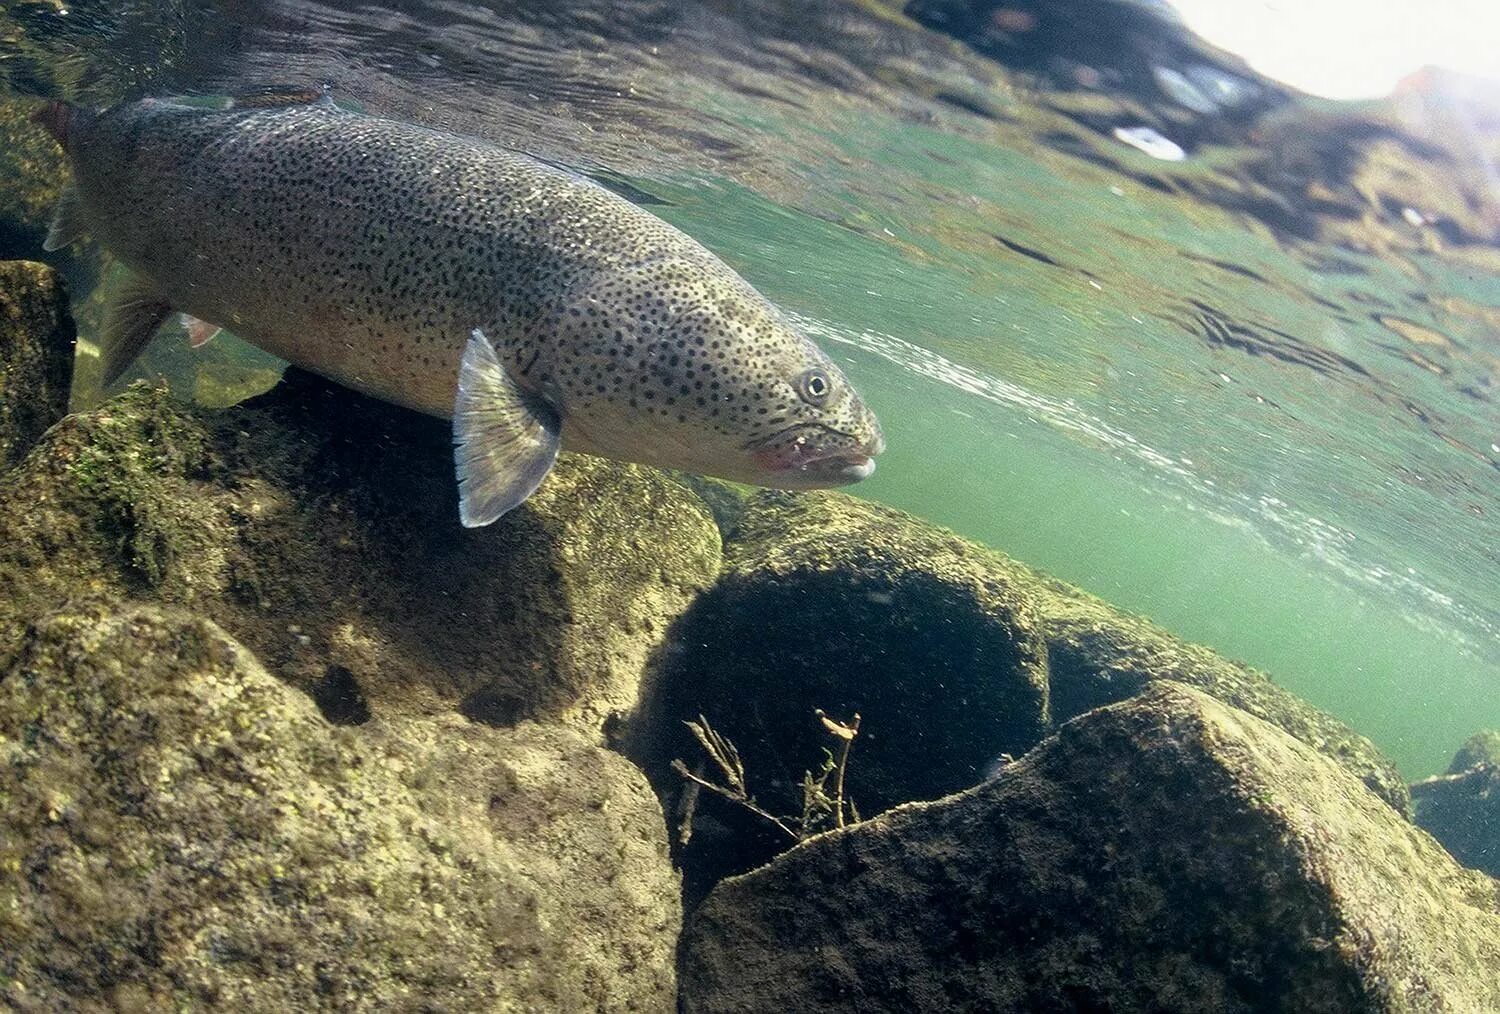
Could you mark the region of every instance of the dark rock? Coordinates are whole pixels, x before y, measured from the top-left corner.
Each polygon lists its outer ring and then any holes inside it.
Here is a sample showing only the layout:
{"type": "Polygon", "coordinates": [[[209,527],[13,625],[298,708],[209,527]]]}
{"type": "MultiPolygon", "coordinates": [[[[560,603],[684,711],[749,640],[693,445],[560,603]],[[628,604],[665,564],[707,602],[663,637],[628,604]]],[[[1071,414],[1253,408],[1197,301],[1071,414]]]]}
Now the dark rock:
{"type": "Polygon", "coordinates": [[[1456,754],[1446,774],[1421,780],[1410,787],[1415,809],[1415,821],[1438,839],[1457,860],[1467,866],[1500,878],[1500,731],[1484,730],[1470,737],[1456,754]]]}
{"type": "Polygon", "coordinates": [[[57,275],[45,265],[27,262],[0,262],[0,472],[16,464],[47,429],[67,412],[76,334],[69,314],[67,292],[57,275]]]}
{"type": "Polygon", "coordinates": [[[690,809],[692,836],[679,851],[689,906],[721,878],[763,863],[790,844],[788,837],[742,807],[689,789],[668,764],[675,757],[695,766],[706,759],[681,722],[703,715],[738,747],[756,798],[774,812],[800,814],[802,774],[817,769],[832,741],[812,714],[817,707],[844,721],[859,711],[864,723],[849,765],[848,790],[865,817],[901,802],[936,798],[980,781],[1003,753],[1019,757],[1060,721],[1132,696],[1165,679],[1185,683],[1266,720],[1343,765],[1404,815],[1411,813],[1405,781],[1369,740],[1273,683],[1265,674],[1176,637],[1089,594],[909,515],[835,493],[796,495],[761,492],[744,502],[730,530],[724,576],[674,627],[643,710],[626,737],[626,748],[652,776],[675,819],[690,809]]]}
{"type": "Polygon", "coordinates": [[[1416,823],[1429,832],[1460,862],[1469,867],[1500,878],[1500,764],[1483,763],[1461,772],[1432,777],[1411,785],[1416,823]]]}
{"type": "MultiPolygon", "coordinates": [[[[792,495],[763,492],[750,497],[737,523],[720,582],[697,601],[673,629],[646,715],[633,729],[633,752],[674,797],[681,782],[666,766],[674,756],[695,764],[703,754],[680,722],[702,714],[738,746],[754,792],[773,810],[801,813],[801,775],[817,767],[832,742],[813,713],[817,708],[842,721],[859,712],[864,719],[850,765],[849,790],[860,811],[869,816],[906,800],[935,798],[974,783],[997,752],[1022,753],[1048,731],[1045,651],[1025,572],[1002,557],[896,511],[837,494],[792,495]]],[[[704,796],[698,802],[704,820],[729,822],[725,836],[697,836],[685,858],[690,893],[727,872],[763,861],[787,843],[722,801],[704,796]]]]}
{"type": "Polygon", "coordinates": [[[1295,738],[1339,762],[1400,813],[1409,816],[1412,804],[1403,777],[1368,739],[1274,683],[1268,676],[1242,663],[1231,661],[1204,647],[1184,642],[1153,624],[1063,582],[1038,574],[1034,593],[1047,631],[1053,721],[1063,722],[1089,710],[1126,699],[1158,681],[1169,680],[1192,685],[1217,699],[1272,723],[1295,738]]]}
{"type": "Polygon", "coordinates": [[[498,731],[450,715],[377,720],[353,730],[328,724],[309,698],[268,675],[251,655],[212,623],[146,606],[106,607],[53,615],[33,627],[0,683],[0,1004],[27,1011],[202,1009],[255,1010],[673,1010],[673,949],[681,912],[658,807],[644,779],[628,762],[563,728],[530,724],[498,731]]]}
{"type": "Polygon", "coordinates": [[[1500,730],[1482,730],[1467,739],[1456,753],[1447,772],[1454,775],[1484,764],[1500,766],[1500,730]]]}
{"type": "Polygon", "coordinates": [[[688,923],[680,972],[683,1010],[695,1014],[720,1011],[1215,1011],[1375,1012],[1500,1010],[1500,980],[1488,972],[1500,963],[1500,884],[1459,867],[1423,832],[1410,825],[1343,768],[1269,724],[1187,687],[1161,682],[1130,701],[1086,714],[984,785],[942,801],[906,805],[851,829],[820,836],[752,873],[720,883],[688,923]]]}
{"type": "Polygon", "coordinates": [[[312,692],[341,668],[373,716],[458,711],[500,725],[531,717],[564,721],[595,736],[611,711],[632,709],[643,670],[669,625],[719,569],[720,539],[706,508],[689,491],[650,469],[568,455],[531,501],[490,528],[468,531],[458,525],[449,433],[445,423],[386,406],[294,371],[271,394],[222,412],[188,408],[143,385],[60,423],[0,485],[0,654],[14,645],[26,622],[72,597],[97,593],[187,606],[223,625],[277,674],[312,692]]]}
{"type": "Polygon", "coordinates": [[[5,183],[0,188],[0,259],[31,258],[41,254],[51,215],[68,175],[60,149],[43,128],[31,122],[30,116],[40,103],[9,97],[0,97],[0,179],[5,183]]]}

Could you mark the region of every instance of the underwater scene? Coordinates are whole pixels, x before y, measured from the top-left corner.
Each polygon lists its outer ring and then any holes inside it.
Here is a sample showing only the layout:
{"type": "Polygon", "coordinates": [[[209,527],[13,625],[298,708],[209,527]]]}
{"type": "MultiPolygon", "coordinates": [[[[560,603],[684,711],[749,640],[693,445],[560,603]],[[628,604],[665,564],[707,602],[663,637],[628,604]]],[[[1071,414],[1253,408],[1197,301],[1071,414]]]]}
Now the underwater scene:
{"type": "Polygon", "coordinates": [[[1500,45],[1500,19],[1481,5],[1231,3],[1227,0],[579,0],[127,0],[0,0],[0,1010],[1500,1012],[1500,45]]]}

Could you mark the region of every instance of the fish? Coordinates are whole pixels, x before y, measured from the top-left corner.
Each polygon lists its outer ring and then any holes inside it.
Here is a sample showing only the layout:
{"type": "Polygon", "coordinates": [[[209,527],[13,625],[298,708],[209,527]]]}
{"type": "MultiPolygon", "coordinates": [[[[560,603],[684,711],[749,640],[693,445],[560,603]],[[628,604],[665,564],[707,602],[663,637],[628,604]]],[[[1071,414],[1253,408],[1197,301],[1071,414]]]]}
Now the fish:
{"type": "Polygon", "coordinates": [[[91,235],[128,273],[111,297],[100,337],[106,385],[116,381],[165,321],[186,321],[195,344],[224,329],[288,362],[373,397],[452,422],[460,520],[467,528],[487,525],[527,500],[563,449],[786,490],[844,486],[870,476],[885,443],[879,422],[835,363],[784,313],[710,250],[677,228],[583,175],[488,141],[342,108],[326,94],[313,90],[214,107],[166,98],[145,98],[98,111],[52,101],[36,115],[61,145],[73,170],[45,243],[50,251],[91,235]]]}

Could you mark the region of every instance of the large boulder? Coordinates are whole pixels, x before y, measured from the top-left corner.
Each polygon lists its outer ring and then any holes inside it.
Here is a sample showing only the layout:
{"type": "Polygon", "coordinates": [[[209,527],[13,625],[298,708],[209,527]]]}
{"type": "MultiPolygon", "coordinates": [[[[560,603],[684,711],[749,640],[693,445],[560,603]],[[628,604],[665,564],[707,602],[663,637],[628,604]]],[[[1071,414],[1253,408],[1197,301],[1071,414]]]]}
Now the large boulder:
{"type": "Polygon", "coordinates": [[[1452,855],[1466,866],[1500,877],[1500,731],[1485,730],[1469,738],[1456,754],[1447,773],[1422,780],[1411,786],[1416,822],[1437,838],[1452,855]]]}
{"type": "Polygon", "coordinates": [[[682,1008],[687,1012],[813,1010],[856,1011],[1038,1010],[1371,1012],[1500,1010],[1500,883],[1459,867],[1426,833],[1412,826],[1341,766],[1273,726],[1188,687],[1158,682],[1135,698],[1082,716],[987,783],[942,801],[905,805],[862,825],[818,837],[760,869],[717,886],[685,930],[681,971],[682,1008]]]}
{"type": "Polygon", "coordinates": [[[272,393],[226,411],[191,409],[144,385],[61,422],[0,485],[0,653],[12,645],[29,619],[81,594],[99,593],[190,607],[225,627],[278,675],[328,700],[351,700],[378,715],[422,715],[457,710],[497,725],[529,718],[560,720],[597,737],[608,715],[634,706],[641,676],[670,624],[714,577],[720,559],[720,537],[704,504],[688,490],[650,469],[567,455],[534,497],[495,525],[471,532],[458,525],[448,426],[292,371],[272,393]]]}
{"type": "Polygon", "coordinates": [[[1046,734],[1048,723],[1045,648],[1037,615],[1020,570],[990,551],[892,509],[831,493],[791,494],[764,491],[752,496],[737,519],[720,580],[680,619],[658,673],[656,704],[673,720],[703,715],[740,745],[743,755],[793,767],[816,755],[821,735],[815,709],[846,719],[858,711],[864,719],[858,745],[859,804],[867,816],[908,800],[940,796],[972,784],[997,752],[1023,752],[1046,734]]]}
{"type": "Polygon", "coordinates": [[[725,534],[725,569],[719,583],[695,602],[675,626],[627,743],[688,833],[679,850],[690,905],[720,878],[760,865],[792,841],[747,808],[688,786],[667,764],[679,757],[705,777],[723,779],[683,724],[701,715],[738,747],[751,792],[767,809],[795,816],[802,812],[802,774],[818,768],[824,749],[837,746],[813,715],[816,708],[844,721],[858,711],[863,721],[848,770],[848,791],[866,817],[901,802],[939,797],[976,783],[1009,755],[1021,755],[1063,720],[1134,695],[1163,680],[1187,683],[1268,721],[1345,766],[1402,814],[1411,812],[1405,781],[1368,739],[1287,691],[1261,672],[1181,639],[1094,596],[913,516],[836,493],[793,495],[764,491],[741,497],[724,488],[716,515],[725,534]]]}
{"type": "MultiPolygon", "coordinates": [[[[908,800],[936,798],[975,783],[997,753],[1020,753],[1043,737],[1048,727],[1045,645],[1027,587],[1003,557],[897,511],[829,492],[795,495],[763,491],[752,496],[732,515],[733,531],[720,580],[682,616],[661,659],[649,704],[631,730],[631,751],[668,793],[682,785],[666,764],[675,757],[695,765],[703,754],[682,723],[701,715],[738,747],[752,790],[771,810],[801,814],[803,772],[818,770],[824,748],[835,745],[814,714],[819,708],[837,720],[863,719],[848,772],[848,791],[862,814],[871,815],[908,800]]],[[[789,841],[734,804],[699,793],[684,861],[689,896],[726,874],[764,862],[789,841]]],[[[723,780],[710,764],[705,773],[723,780]]]]}
{"type": "Polygon", "coordinates": [[[33,627],[0,683],[0,1003],[16,1010],[673,1010],[673,950],[681,913],[659,809],[643,777],[627,761],[560,727],[530,724],[500,731],[450,715],[372,721],[356,729],[331,725],[306,696],[267,674],[246,650],[212,623],[147,607],[89,609],[53,615],[33,627]]]}
{"type": "Polygon", "coordinates": [[[1125,699],[1162,680],[1190,684],[1217,699],[1265,720],[1343,765],[1401,814],[1410,815],[1411,803],[1406,784],[1393,763],[1367,738],[1273,682],[1267,675],[1242,663],[1227,659],[1204,646],[1187,643],[1148,621],[1056,579],[1036,573],[1035,598],[1046,629],[1053,720],[1060,723],[1098,707],[1125,699]]]}
{"type": "Polygon", "coordinates": [[[69,312],[67,292],[58,276],[45,265],[21,261],[0,262],[0,472],[16,464],[45,431],[67,412],[76,334],[69,312]]]}

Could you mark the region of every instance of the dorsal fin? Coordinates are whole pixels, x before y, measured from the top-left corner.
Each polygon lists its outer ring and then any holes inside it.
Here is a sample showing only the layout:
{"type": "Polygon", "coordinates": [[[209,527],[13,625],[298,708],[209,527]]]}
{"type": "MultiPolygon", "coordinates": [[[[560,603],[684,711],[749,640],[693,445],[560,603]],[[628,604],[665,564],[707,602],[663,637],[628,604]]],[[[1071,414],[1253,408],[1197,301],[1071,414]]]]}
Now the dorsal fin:
{"type": "Polygon", "coordinates": [[[229,109],[277,108],[310,105],[335,106],[327,87],[316,85],[271,85],[231,96],[229,109]]]}

